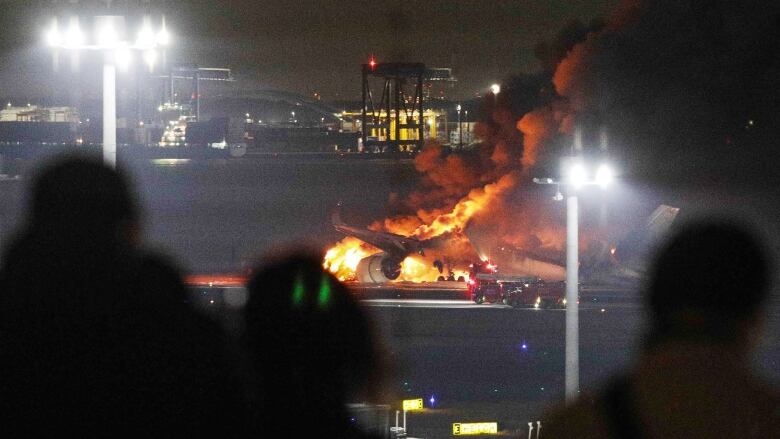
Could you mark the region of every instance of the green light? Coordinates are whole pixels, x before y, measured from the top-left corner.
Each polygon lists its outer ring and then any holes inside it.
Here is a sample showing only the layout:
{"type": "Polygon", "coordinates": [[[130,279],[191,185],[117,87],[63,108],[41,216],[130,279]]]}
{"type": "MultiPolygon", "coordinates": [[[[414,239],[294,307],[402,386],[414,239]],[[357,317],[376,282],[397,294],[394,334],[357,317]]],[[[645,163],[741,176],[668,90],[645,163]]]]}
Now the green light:
{"type": "Polygon", "coordinates": [[[331,295],[331,290],[330,279],[327,275],[323,275],[322,279],[321,279],[319,292],[318,299],[318,304],[320,307],[324,307],[328,305],[330,301],[331,295]]]}
{"type": "Polygon", "coordinates": [[[305,293],[305,289],[301,275],[299,273],[295,280],[292,295],[292,302],[294,306],[300,306],[303,301],[305,293]]]}

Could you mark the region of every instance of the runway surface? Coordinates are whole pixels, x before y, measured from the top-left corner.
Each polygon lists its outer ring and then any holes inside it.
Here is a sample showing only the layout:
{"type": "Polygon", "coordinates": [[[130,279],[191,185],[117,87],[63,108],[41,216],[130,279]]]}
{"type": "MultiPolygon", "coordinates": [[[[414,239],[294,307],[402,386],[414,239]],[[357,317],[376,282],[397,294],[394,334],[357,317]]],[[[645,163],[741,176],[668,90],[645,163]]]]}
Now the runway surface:
{"type": "MultiPolygon", "coordinates": [[[[410,437],[450,437],[452,422],[497,421],[504,434],[521,431],[528,422],[535,421],[546,408],[563,401],[565,345],[565,309],[516,309],[500,304],[478,304],[462,298],[448,298],[447,294],[462,294],[465,290],[443,290],[445,297],[428,297],[437,291],[432,285],[417,289],[407,285],[398,289],[374,287],[370,291],[384,295],[360,300],[371,317],[391,365],[388,389],[395,399],[436,398],[436,408],[409,416],[410,437]]],[[[609,377],[629,366],[641,351],[643,337],[646,332],[645,311],[637,296],[608,295],[582,297],[579,315],[580,341],[580,383],[583,392],[595,390],[609,377]]],[[[765,335],[756,353],[755,368],[774,383],[780,384],[780,337],[780,304],[773,301],[767,314],[765,335]]],[[[199,305],[217,313],[222,309],[241,310],[235,305],[245,303],[248,296],[242,287],[202,287],[192,289],[194,299],[199,305]]]]}
{"type": "MultiPolygon", "coordinates": [[[[512,308],[511,306],[500,304],[492,304],[488,303],[478,304],[468,300],[448,300],[426,299],[367,299],[360,302],[364,305],[371,307],[417,308],[454,309],[472,309],[476,310],[495,309],[510,310],[520,312],[564,312],[565,309],[512,308]]],[[[635,309],[641,306],[638,302],[632,302],[624,303],[593,300],[585,303],[580,303],[580,310],[606,310],[618,308],[625,309],[635,309]]]]}

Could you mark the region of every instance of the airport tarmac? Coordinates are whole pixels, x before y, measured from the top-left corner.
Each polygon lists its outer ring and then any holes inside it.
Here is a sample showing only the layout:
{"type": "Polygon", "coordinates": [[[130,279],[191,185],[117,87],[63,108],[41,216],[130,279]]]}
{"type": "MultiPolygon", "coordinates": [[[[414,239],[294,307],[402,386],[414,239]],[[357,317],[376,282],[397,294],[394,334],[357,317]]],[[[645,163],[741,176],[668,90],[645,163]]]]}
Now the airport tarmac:
{"type": "MultiPolygon", "coordinates": [[[[440,298],[366,298],[361,302],[372,317],[392,367],[387,387],[394,400],[421,398],[427,401],[434,397],[433,409],[426,401],[426,410],[408,415],[409,436],[431,438],[450,437],[454,422],[497,422],[504,435],[512,437],[527,437],[527,422],[536,422],[547,408],[563,401],[565,311],[558,309],[518,309],[496,304],[477,304],[464,299],[440,298]]],[[[583,392],[594,391],[611,375],[629,366],[639,352],[645,330],[644,310],[638,298],[615,300],[614,295],[597,296],[591,295],[580,302],[580,383],[583,392]]],[[[774,335],[780,333],[780,303],[773,302],[768,313],[766,335],[759,347],[755,363],[757,370],[774,383],[780,384],[780,339],[774,335]]],[[[216,310],[245,293],[241,287],[213,288],[200,287],[193,290],[199,304],[216,310]]],[[[436,283],[418,288],[407,285],[384,292],[405,295],[435,292],[436,283]]],[[[378,285],[372,291],[383,291],[378,285]]]]}
{"type": "MultiPolygon", "coordinates": [[[[545,410],[563,401],[565,350],[565,312],[561,310],[514,309],[499,305],[482,305],[456,300],[369,300],[363,302],[374,319],[396,369],[392,382],[398,400],[435,397],[435,409],[413,414],[408,421],[409,436],[434,438],[451,436],[452,422],[498,422],[500,430],[512,437],[527,437],[527,423],[538,421],[545,410]]],[[[580,385],[583,393],[595,390],[611,376],[628,367],[640,352],[646,327],[644,309],[640,303],[592,302],[580,306],[580,385]]],[[[758,371],[776,384],[780,384],[780,338],[775,336],[780,328],[780,310],[775,302],[768,315],[766,334],[758,350],[754,364],[758,371]]]]}
{"type": "MultiPolygon", "coordinates": [[[[552,309],[522,308],[513,308],[507,305],[495,303],[489,303],[477,304],[469,300],[414,299],[366,299],[360,301],[363,305],[371,307],[420,308],[457,309],[497,309],[512,310],[518,312],[565,312],[564,308],[552,309]]],[[[636,309],[641,306],[639,302],[626,302],[600,301],[593,297],[590,301],[580,304],[580,310],[594,310],[598,311],[619,308],[626,308],[636,309]]]]}

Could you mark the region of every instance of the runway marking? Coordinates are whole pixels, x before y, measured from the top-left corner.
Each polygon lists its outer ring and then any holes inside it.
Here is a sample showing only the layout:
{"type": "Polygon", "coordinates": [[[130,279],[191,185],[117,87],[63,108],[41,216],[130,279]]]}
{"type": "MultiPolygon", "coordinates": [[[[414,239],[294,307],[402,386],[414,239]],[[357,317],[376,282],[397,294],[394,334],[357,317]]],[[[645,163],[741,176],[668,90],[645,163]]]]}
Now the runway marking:
{"type": "Polygon", "coordinates": [[[500,309],[530,312],[544,312],[551,311],[560,312],[564,309],[546,309],[524,308],[512,308],[511,306],[497,303],[487,303],[479,304],[466,300],[446,300],[424,299],[368,299],[360,301],[363,305],[373,307],[410,308],[424,308],[467,309],[500,309]]]}
{"type": "Polygon", "coordinates": [[[379,307],[405,307],[428,308],[452,308],[467,309],[510,308],[506,305],[498,304],[477,304],[471,301],[463,300],[437,300],[415,299],[367,299],[360,302],[366,306],[379,307]]]}
{"type": "Polygon", "coordinates": [[[451,300],[429,299],[366,299],[361,302],[368,303],[407,304],[412,303],[424,304],[441,305],[478,305],[472,301],[464,300],[451,300]]]}
{"type": "MultiPolygon", "coordinates": [[[[509,305],[485,303],[479,304],[466,300],[447,300],[425,299],[368,299],[360,301],[362,305],[373,307],[402,308],[423,308],[456,309],[509,309],[517,311],[532,312],[565,312],[564,308],[542,309],[538,309],[529,307],[519,308],[513,308],[509,305]]],[[[586,311],[588,312],[615,309],[626,309],[639,308],[640,304],[610,303],[602,304],[580,304],[580,312],[586,311]]]]}

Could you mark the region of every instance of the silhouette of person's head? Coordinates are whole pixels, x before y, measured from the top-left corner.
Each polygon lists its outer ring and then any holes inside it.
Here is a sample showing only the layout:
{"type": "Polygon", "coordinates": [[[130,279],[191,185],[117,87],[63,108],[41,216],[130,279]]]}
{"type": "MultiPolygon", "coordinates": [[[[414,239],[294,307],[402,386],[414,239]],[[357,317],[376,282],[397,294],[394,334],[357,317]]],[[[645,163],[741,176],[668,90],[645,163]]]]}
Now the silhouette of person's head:
{"type": "Polygon", "coordinates": [[[688,223],[676,232],[657,254],[647,285],[647,300],[651,316],[652,336],[655,340],[664,339],[703,339],[717,341],[743,341],[747,329],[755,324],[761,307],[768,296],[771,276],[770,255],[755,234],[744,226],[729,221],[711,219],[688,223]]]}
{"type": "Polygon", "coordinates": [[[307,425],[304,420],[294,428],[303,430],[337,428],[346,421],[345,404],[352,398],[363,396],[376,396],[381,371],[379,351],[369,320],[345,286],[322,268],[320,258],[313,254],[295,253],[272,262],[260,269],[249,283],[250,298],[246,308],[247,340],[260,376],[259,390],[265,429],[270,428],[277,410],[293,410],[298,416],[319,418],[317,425],[307,425]]]}
{"type": "Polygon", "coordinates": [[[131,228],[136,226],[138,221],[138,207],[125,179],[118,171],[109,168],[98,160],[84,157],[68,157],[51,162],[40,171],[34,181],[29,212],[29,226],[34,231],[65,231],[67,235],[79,234],[83,233],[95,237],[123,232],[122,228],[131,228]]]}
{"type": "Polygon", "coordinates": [[[197,314],[184,303],[187,294],[177,269],[161,257],[132,246],[135,236],[128,236],[138,219],[138,209],[124,177],[95,159],[72,157],[57,160],[45,166],[34,180],[26,227],[7,250],[0,272],[0,392],[0,423],[5,431],[16,428],[38,437],[41,430],[63,432],[64,436],[87,437],[122,434],[135,435],[158,435],[173,430],[180,436],[195,437],[220,434],[227,438],[245,425],[243,404],[218,326],[197,314]]]}

